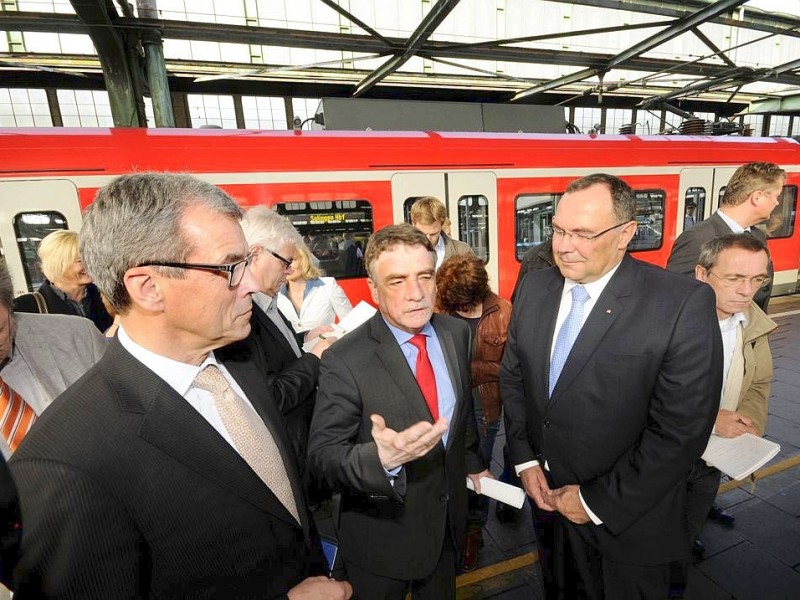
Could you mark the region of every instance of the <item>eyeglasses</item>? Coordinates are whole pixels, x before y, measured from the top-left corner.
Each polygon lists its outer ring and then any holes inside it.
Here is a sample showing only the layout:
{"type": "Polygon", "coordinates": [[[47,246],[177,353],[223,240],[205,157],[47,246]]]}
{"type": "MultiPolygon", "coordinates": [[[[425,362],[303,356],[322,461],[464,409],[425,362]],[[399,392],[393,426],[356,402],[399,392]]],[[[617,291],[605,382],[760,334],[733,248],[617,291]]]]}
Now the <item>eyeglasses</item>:
{"type": "Polygon", "coordinates": [[[228,281],[228,287],[232,288],[238,286],[241,282],[247,268],[253,257],[252,251],[243,259],[232,263],[220,264],[185,263],[158,261],[150,261],[139,264],[138,267],[151,266],[155,266],[212,271],[222,273],[227,273],[228,281]]]}
{"type": "Polygon", "coordinates": [[[262,248],[267,252],[277,259],[283,264],[285,269],[291,268],[294,259],[288,259],[273,251],[265,248],[262,248]]]}
{"type": "Polygon", "coordinates": [[[567,238],[573,239],[574,241],[591,242],[608,232],[628,224],[631,221],[627,221],[610,227],[596,234],[586,234],[571,232],[552,226],[547,226],[543,229],[548,239],[553,239],[558,238],[562,239],[567,238]]]}
{"type": "Polygon", "coordinates": [[[751,277],[747,277],[739,275],[735,275],[721,276],[709,270],[708,273],[718,278],[725,287],[731,288],[738,287],[746,283],[747,283],[753,288],[759,288],[767,284],[771,281],[771,277],[764,275],[760,275],[751,277]]]}

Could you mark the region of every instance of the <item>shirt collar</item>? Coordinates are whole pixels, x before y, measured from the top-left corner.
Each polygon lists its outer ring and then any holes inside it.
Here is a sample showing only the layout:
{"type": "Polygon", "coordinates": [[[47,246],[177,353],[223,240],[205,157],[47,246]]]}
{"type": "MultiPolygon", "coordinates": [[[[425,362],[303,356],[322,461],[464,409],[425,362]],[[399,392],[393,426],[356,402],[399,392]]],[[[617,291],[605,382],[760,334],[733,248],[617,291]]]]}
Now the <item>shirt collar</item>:
{"type": "Polygon", "coordinates": [[[583,286],[589,295],[589,297],[596,300],[603,291],[610,280],[618,269],[622,261],[620,260],[614,267],[601,277],[595,281],[586,284],[580,284],[577,282],[568,278],[565,278],[564,289],[564,294],[570,292],[572,288],[578,285],[583,285],[583,286]]]}
{"type": "Polygon", "coordinates": [[[258,292],[253,294],[252,298],[256,305],[260,307],[263,311],[267,312],[274,311],[276,299],[262,292],[258,292]]]}
{"type": "Polygon", "coordinates": [[[730,217],[724,213],[723,209],[718,209],[717,213],[720,217],[728,226],[731,229],[732,233],[742,233],[751,230],[748,228],[744,228],[735,221],[730,217]]]}
{"type": "Polygon", "coordinates": [[[200,371],[210,364],[219,365],[212,350],[202,363],[198,366],[180,362],[155,353],[140,345],[131,339],[121,325],[118,330],[117,336],[121,344],[129,353],[166,382],[172,388],[179,394],[184,397],[189,390],[200,371]]]}
{"type": "Polygon", "coordinates": [[[719,321],[721,331],[725,331],[733,329],[741,323],[743,328],[747,326],[748,322],[747,315],[743,312],[738,312],[733,314],[727,318],[719,321]]]}
{"type": "MultiPolygon", "coordinates": [[[[412,338],[414,334],[409,333],[394,326],[387,321],[385,317],[383,317],[384,321],[395,338],[399,345],[401,345],[407,342],[412,338]]],[[[433,336],[433,328],[430,321],[425,324],[420,333],[428,337],[433,336]]]]}

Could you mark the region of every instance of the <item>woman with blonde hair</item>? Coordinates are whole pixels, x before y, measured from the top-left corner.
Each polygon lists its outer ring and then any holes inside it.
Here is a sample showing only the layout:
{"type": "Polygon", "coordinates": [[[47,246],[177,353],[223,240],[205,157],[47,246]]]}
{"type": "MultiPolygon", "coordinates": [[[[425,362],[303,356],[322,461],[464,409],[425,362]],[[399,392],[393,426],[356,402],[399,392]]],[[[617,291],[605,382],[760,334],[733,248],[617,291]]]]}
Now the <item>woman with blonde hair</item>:
{"type": "Polygon", "coordinates": [[[79,316],[91,319],[100,331],[104,331],[110,327],[113,320],[102,304],[99,291],[86,271],[80,257],[78,243],[78,233],[68,230],[57,230],[44,237],[39,245],[38,252],[42,272],[46,279],[34,293],[19,296],[14,302],[14,310],[21,312],[62,314],[79,316]]]}
{"type": "Polygon", "coordinates": [[[322,277],[322,272],[313,264],[310,252],[304,244],[299,244],[296,249],[291,274],[287,275],[287,281],[278,296],[277,305],[282,314],[289,320],[295,332],[307,331],[321,325],[332,325],[337,318],[341,320],[350,312],[352,306],[345,293],[333,277],[322,277]]]}

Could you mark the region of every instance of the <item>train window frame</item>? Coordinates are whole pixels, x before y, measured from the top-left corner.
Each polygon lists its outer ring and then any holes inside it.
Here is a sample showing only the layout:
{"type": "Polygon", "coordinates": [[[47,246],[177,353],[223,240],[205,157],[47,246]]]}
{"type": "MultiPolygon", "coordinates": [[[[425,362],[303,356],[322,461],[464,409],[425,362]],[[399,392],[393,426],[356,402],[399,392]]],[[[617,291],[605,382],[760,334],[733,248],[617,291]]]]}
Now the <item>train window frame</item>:
{"type": "Polygon", "coordinates": [[[761,224],[768,240],[790,238],[794,234],[797,211],[798,190],[798,186],[794,185],[784,185],[781,193],[778,198],[779,203],[773,211],[771,217],[761,224]],[[777,228],[771,230],[777,234],[770,233],[770,224],[778,215],[782,215],[782,220],[777,228]],[[787,198],[791,203],[787,207],[786,203],[787,198]]]}
{"type": "Polygon", "coordinates": [[[627,252],[644,252],[658,250],[663,246],[664,240],[663,230],[664,228],[664,214],[666,206],[666,192],[662,189],[655,188],[653,189],[634,189],[636,204],[636,211],[637,231],[628,246],[627,252]],[[648,227],[655,230],[656,226],[660,228],[656,235],[657,244],[653,245],[637,245],[637,241],[645,238],[639,238],[640,233],[643,229],[648,227]],[[648,199],[652,204],[654,194],[660,202],[660,206],[653,210],[651,205],[651,209],[649,213],[643,214],[640,202],[641,197],[646,194],[648,199]],[[651,215],[655,215],[655,220],[651,221],[645,222],[643,218],[652,219],[651,215]]]}
{"type": "Polygon", "coordinates": [[[458,228],[460,241],[467,243],[472,249],[474,253],[486,263],[490,261],[490,235],[489,230],[490,208],[489,199],[484,194],[464,194],[457,200],[458,216],[458,228]],[[482,220],[482,224],[478,224],[477,227],[472,224],[474,220],[482,220]],[[469,211],[474,206],[480,210],[474,211],[469,211]]]}
{"type": "Polygon", "coordinates": [[[338,280],[353,279],[367,277],[363,260],[367,244],[375,229],[373,203],[364,197],[351,199],[322,199],[303,201],[286,201],[274,203],[272,207],[278,214],[287,217],[303,238],[304,242],[314,258],[318,261],[324,276],[333,277],[338,280]],[[314,230],[312,223],[318,215],[317,224],[337,225],[335,230],[326,229],[314,230]],[[348,219],[348,211],[354,211],[348,219]]]}
{"type": "Polygon", "coordinates": [[[53,210],[44,210],[40,211],[28,211],[15,214],[12,221],[17,247],[25,278],[28,291],[32,292],[39,288],[46,279],[41,270],[41,266],[38,254],[38,247],[44,237],[53,231],[69,229],[67,219],[63,213],[53,210]],[[26,218],[34,220],[25,224],[31,227],[30,231],[22,231],[20,227],[21,223],[25,222],[26,218]],[[41,234],[41,237],[31,237],[32,234],[41,234]],[[33,241],[33,246],[27,243],[33,241]],[[36,228],[42,226],[41,230],[36,228]],[[62,225],[54,227],[52,225],[62,225]]]}
{"type": "Polygon", "coordinates": [[[695,204],[694,225],[695,226],[704,220],[705,209],[708,196],[707,189],[703,186],[691,186],[686,191],[684,199],[684,224],[683,231],[688,230],[685,226],[686,209],[689,202],[693,202],[695,204]]]}
{"type": "MultiPolygon", "coordinates": [[[[526,192],[516,196],[514,203],[515,252],[514,254],[517,261],[521,262],[525,253],[531,249],[546,241],[547,237],[544,232],[545,228],[551,225],[557,203],[563,195],[563,193],[530,193],[526,192]],[[523,210],[539,204],[551,205],[544,209],[544,217],[545,221],[539,223],[539,241],[524,241],[523,231],[520,226],[520,220],[519,215],[523,210]],[[520,202],[532,199],[530,204],[524,207],[520,207],[520,202]],[[541,201],[536,202],[537,199],[541,201]]],[[[538,237],[534,234],[534,238],[538,237]]]]}

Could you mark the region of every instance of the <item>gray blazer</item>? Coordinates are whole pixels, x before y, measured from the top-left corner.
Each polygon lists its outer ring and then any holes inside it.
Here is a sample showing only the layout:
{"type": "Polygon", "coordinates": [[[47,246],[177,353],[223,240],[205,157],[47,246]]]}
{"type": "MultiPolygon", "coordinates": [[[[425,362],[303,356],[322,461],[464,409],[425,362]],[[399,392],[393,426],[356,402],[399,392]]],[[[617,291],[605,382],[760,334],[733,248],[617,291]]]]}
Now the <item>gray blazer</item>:
{"type": "MultiPolygon", "coordinates": [[[[25,363],[39,385],[40,395],[24,394],[25,400],[39,416],[50,403],[76,381],[102,357],[108,345],[107,341],[90,320],[81,317],[49,314],[15,313],[16,328],[12,362],[7,368],[12,368],[17,361],[25,363]]],[[[10,449],[5,441],[0,438],[0,450],[5,457],[10,457],[10,449]]]]}

